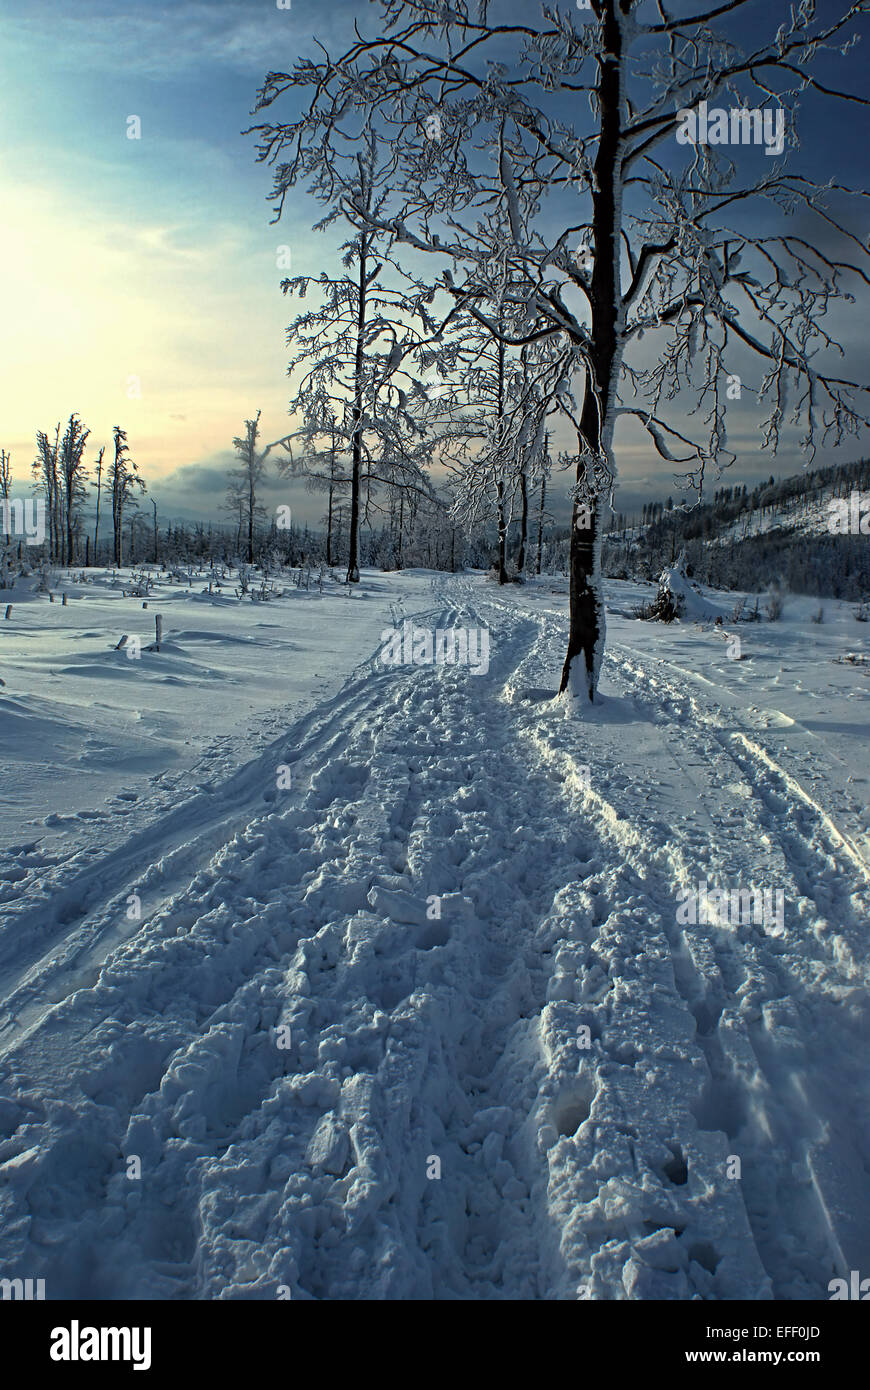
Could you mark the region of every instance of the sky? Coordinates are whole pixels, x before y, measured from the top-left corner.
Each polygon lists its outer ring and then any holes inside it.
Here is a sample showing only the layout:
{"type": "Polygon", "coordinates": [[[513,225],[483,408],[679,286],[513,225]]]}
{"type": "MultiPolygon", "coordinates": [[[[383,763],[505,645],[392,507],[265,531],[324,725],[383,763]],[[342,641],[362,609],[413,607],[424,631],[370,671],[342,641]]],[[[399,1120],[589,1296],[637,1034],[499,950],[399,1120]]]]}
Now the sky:
{"type": "MultiPolygon", "coordinates": [[[[36,429],[51,430],[75,409],[90,428],[93,455],[121,423],[162,517],[220,517],[234,438],[246,419],[261,409],[264,440],[277,439],[291,428],[285,330],[294,308],[280,292],[279,247],[290,247],[293,275],[334,269],[335,234],[311,231],[322,210],[301,190],[289,200],[281,224],[270,226],[270,170],[254,161],[254,137],[244,137],[258,87],[269,68],[286,69],[300,56],[315,54],[314,35],[333,50],[346,46],[354,20],[376,33],[380,8],[361,0],[291,0],[292,8],[280,8],[274,0],[65,0],[0,0],[0,206],[2,334],[0,338],[0,444],[10,450],[17,493],[28,487],[36,429]],[[127,138],[135,116],[141,124],[141,139],[127,138]]],[[[861,179],[868,131],[862,108],[814,107],[802,129],[803,154],[811,173],[827,173],[835,150],[838,174],[861,179]]],[[[620,443],[620,509],[675,492],[672,474],[636,430],[620,443]]],[[[802,461],[792,443],[777,461],[756,455],[757,422],[749,404],[730,429],[741,456],[725,483],[797,472],[802,461]]],[[[848,375],[866,371],[866,297],[852,315],[834,322],[847,346],[848,375]]],[[[297,518],[316,521],[321,505],[292,484],[273,486],[268,501],[292,504],[297,518]]],[[[863,63],[854,54],[840,63],[843,84],[862,91],[863,63]]],[[[499,0],[499,14],[540,13],[535,0],[499,0]]],[[[862,452],[855,444],[844,451],[843,460],[862,452]]]]}

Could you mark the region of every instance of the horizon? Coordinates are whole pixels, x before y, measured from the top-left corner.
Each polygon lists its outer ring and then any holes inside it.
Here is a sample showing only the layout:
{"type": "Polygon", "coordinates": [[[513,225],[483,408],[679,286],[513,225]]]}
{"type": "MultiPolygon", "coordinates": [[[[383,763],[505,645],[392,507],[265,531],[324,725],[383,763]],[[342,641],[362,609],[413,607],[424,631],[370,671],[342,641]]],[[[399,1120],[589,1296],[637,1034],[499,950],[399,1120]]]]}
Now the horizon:
{"type": "MultiPolygon", "coordinates": [[[[286,329],[294,308],[280,290],[289,250],[294,276],[336,269],[338,236],[311,230],[323,209],[301,190],[272,226],[269,172],[255,161],[252,106],[269,67],[315,54],[314,36],[336,50],[347,44],[360,8],[353,0],[334,0],[328,11],[228,0],[179,0],[147,7],[88,0],[71,16],[60,0],[36,0],[24,13],[2,0],[7,70],[2,107],[7,154],[0,180],[8,249],[4,276],[3,447],[11,451],[14,485],[29,480],[37,430],[77,412],[92,431],[93,454],[120,422],[150,491],[166,516],[217,521],[236,436],[260,407],[264,441],[287,434],[291,393],[286,329]]],[[[774,473],[786,478],[802,470],[797,430],[787,427],[778,457],[756,450],[757,415],[748,399],[729,413],[729,440],[739,460],[710,486],[753,485],[774,473]]],[[[675,493],[674,476],[637,423],[620,426],[616,510],[624,512],[675,493]]],[[[827,169],[833,140],[847,173],[857,159],[835,106],[809,94],[801,127],[801,167],[818,176],[827,169]]],[[[864,285],[848,313],[838,306],[830,317],[858,376],[870,374],[860,323],[870,301],[864,285]]],[[[300,481],[267,489],[311,525],[319,509],[300,481]]],[[[842,448],[818,450],[815,467],[852,460],[842,448]]],[[[841,61],[846,81],[861,74],[860,57],[850,52],[841,61]]],[[[361,19],[366,32],[378,31],[375,0],[361,19]]],[[[505,16],[521,12],[524,0],[503,0],[505,16]]]]}

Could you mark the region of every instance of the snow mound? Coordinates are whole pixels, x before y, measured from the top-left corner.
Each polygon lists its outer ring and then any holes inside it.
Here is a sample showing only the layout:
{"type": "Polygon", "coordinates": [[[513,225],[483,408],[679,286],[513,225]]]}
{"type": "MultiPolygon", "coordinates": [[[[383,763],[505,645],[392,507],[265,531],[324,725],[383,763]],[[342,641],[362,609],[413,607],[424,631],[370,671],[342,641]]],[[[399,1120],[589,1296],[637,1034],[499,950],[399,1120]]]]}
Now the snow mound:
{"type": "Polygon", "coordinates": [[[679,565],[679,563],[663,571],[659,581],[660,594],[670,594],[679,619],[694,621],[707,621],[724,620],[726,616],[725,611],[704,597],[691,583],[679,565]]]}

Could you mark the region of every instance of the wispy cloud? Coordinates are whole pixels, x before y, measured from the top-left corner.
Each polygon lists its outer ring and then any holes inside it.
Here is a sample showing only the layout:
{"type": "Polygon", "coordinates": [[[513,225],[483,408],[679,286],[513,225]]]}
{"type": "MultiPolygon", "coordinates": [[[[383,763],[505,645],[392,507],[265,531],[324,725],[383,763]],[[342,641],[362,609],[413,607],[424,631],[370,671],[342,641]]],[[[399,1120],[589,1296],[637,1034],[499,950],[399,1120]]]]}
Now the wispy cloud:
{"type": "Polygon", "coordinates": [[[315,28],[321,40],[349,32],[345,17],[360,11],[350,0],[331,0],[328,6],[312,4],[311,0],[295,0],[291,9],[281,9],[274,3],[241,3],[237,0],[185,0],[177,4],[146,4],[84,3],[71,10],[64,0],[31,0],[27,7],[7,7],[4,19],[4,47],[9,58],[32,52],[34,44],[50,40],[52,64],[82,71],[141,76],[163,81],[219,67],[262,77],[268,69],[291,65],[300,54],[314,48],[312,34],[315,28]]]}

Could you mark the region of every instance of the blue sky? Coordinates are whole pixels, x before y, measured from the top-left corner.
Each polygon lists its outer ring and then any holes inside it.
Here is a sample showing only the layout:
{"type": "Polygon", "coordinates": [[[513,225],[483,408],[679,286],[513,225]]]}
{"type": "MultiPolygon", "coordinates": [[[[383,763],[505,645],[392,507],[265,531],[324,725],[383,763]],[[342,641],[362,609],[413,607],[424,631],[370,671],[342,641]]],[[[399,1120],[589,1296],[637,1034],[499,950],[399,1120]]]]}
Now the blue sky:
{"type": "MultiPolygon", "coordinates": [[[[331,260],[336,237],[310,231],[321,210],[301,192],[288,202],[281,225],[270,227],[269,170],[254,161],[254,139],[241,136],[264,74],[314,52],[313,35],[335,50],[345,46],[354,19],[376,31],[379,9],[358,0],[292,0],[292,9],[279,9],[274,0],[178,0],[174,2],[7,0],[1,4],[2,46],[0,201],[4,247],[0,277],[3,329],[0,339],[0,443],[11,450],[17,488],[27,482],[36,433],[77,410],[92,429],[91,444],[109,443],[113,424],[121,423],[163,515],[219,515],[233,436],[259,407],[267,441],[289,428],[286,329],[293,307],[280,293],[276,248],[290,245],[294,274],[318,274],[331,260]],[[126,138],[131,115],[141,120],[141,140],[126,138]]],[[[867,122],[860,107],[840,112],[813,102],[802,125],[803,160],[812,171],[825,172],[835,146],[837,175],[865,182],[867,122]]],[[[638,431],[620,448],[621,505],[675,492],[669,466],[656,460],[638,431]]],[[[742,455],[726,482],[797,471],[801,459],[792,446],[773,462],[754,453],[758,430],[750,406],[731,426],[742,455]]],[[[867,366],[864,307],[839,323],[852,375],[867,366]]],[[[841,83],[862,91],[864,65],[856,54],[835,68],[841,83]]],[[[311,521],[319,504],[285,485],[270,500],[286,500],[311,521]]],[[[534,0],[503,0],[499,14],[540,13],[534,0]]]]}

